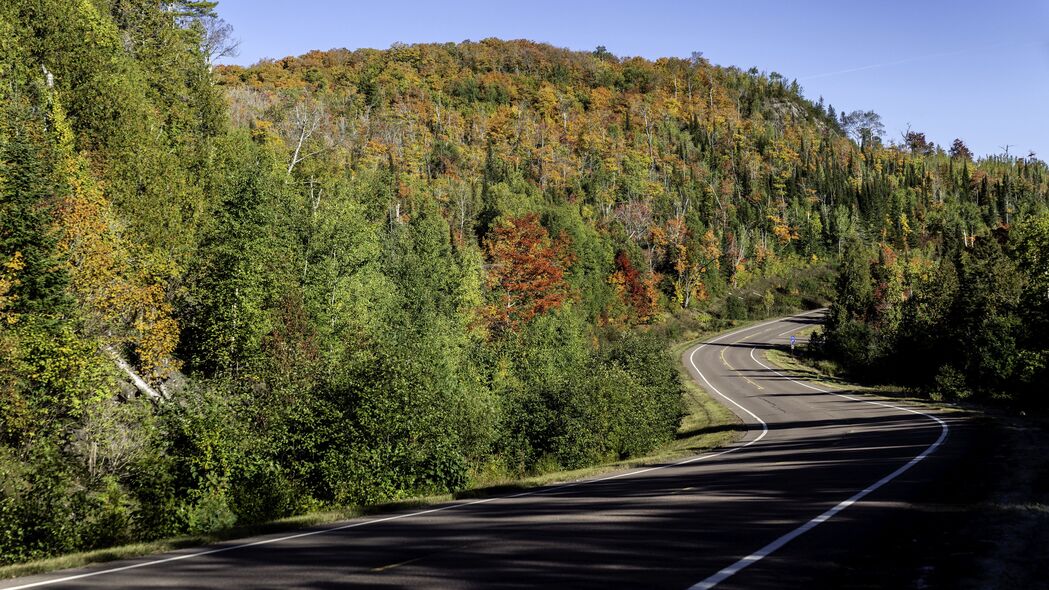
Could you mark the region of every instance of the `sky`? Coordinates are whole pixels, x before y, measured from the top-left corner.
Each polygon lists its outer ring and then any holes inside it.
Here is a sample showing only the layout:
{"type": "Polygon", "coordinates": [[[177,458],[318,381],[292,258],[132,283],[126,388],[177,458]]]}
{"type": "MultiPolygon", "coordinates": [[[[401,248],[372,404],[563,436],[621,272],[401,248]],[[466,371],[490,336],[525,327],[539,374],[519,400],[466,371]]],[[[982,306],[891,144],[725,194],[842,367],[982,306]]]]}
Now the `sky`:
{"type": "Polygon", "coordinates": [[[927,0],[864,2],[809,0],[688,1],[646,0],[642,2],[549,0],[511,1],[447,0],[441,1],[221,0],[217,12],[232,25],[241,43],[239,56],[225,61],[249,66],[260,59],[299,55],[313,49],[350,48],[387,48],[395,42],[405,43],[524,38],[578,50],[592,50],[601,44],[617,56],[686,57],[698,50],[714,64],[779,72],[788,79],[796,79],[813,101],[821,96],[838,110],[873,110],[882,116],[888,139],[898,139],[908,126],[944,146],[960,136],[976,154],[1028,155],[1032,150],[1042,159],[1049,159],[1049,0],[927,0]]]}

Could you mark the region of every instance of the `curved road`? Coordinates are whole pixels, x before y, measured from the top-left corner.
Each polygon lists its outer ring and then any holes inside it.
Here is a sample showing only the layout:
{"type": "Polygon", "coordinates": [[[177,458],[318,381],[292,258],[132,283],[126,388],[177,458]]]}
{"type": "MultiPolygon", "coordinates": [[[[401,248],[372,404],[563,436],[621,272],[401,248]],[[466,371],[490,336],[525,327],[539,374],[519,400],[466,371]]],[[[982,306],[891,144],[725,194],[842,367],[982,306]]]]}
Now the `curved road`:
{"type": "Polygon", "coordinates": [[[828,566],[867,551],[887,526],[898,526],[910,498],[926,496],[945,463],[957,455],[946,419],[874,399],[828,391],[775,370],[764,357],[764,349],[786,343],[789,335],[818,321],[818,311],[755,325],[720,336],[687,350],[682,358],[692,377],[740,416],[746,432],[735,445],[678,462],[495,498],[454,502],[427,509],[359,519],[297,533],[267,536],[0,583],[0,588],[532,588],[542,586],[581,588],[754,588],[860,586],[869,573],[828,566]]]}

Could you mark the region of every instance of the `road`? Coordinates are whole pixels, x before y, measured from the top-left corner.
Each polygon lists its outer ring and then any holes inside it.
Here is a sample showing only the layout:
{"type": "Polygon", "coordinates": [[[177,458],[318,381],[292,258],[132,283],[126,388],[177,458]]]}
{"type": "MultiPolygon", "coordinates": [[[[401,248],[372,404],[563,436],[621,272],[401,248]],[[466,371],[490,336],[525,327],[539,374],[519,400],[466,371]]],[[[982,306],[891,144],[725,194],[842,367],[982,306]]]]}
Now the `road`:
{"type": "Polygon", "coordinates": [[[501,497],[453,502],[423,509],[364,518],[292,534],[274,535],[3,582],[0,588],[533,588],[772,588],[833,585],[862,587],[866,573],[832,566],[868,549],[887,527],[898,526],[912,497],[926,497],[946,462],[957,459],[951,420],[894,404],[799,381],[770,365],[763,355],[767,347],[785,344],[790,334],[817,322],[818,312],[757,324],[702,343],[686,351],[682,359],[693,378],[741,417],[746,431],[735,445],[680,461],[501,497]]]}

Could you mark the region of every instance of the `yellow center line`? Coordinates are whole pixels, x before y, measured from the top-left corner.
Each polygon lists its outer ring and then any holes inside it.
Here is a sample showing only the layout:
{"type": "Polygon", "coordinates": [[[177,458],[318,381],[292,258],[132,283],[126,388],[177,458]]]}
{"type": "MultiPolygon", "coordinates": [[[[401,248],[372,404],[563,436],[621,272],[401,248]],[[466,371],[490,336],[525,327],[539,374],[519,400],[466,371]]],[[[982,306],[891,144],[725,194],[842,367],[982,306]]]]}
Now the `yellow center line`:
{"type": "Polygon", "coordinates": [[[735,370],[727,361],[725,358],[725,347],[723,346],[721,347],[720,358],[721,360],[724,365],[731,370],[735,370]]]}
{"type": "Polygon", "coordinates": [[[411,559],[374,568],[369,571],[376,573],[385,571],[401,566],[413,563],[424,559],[431,556],[429,554],[424,556],[418,557],[411,559]]]}
{"type": "MultiPolygon", "coordinates": [[[[729,364],[725,357],[726,346],[721,346],[720,359],[724,365],[731,370],[738,371],[729,364]]],[[[766,389],[741,373],[740,372],[740,377],[755,387],[760,390],[766,389]]],[[[739,344],[742,340],[735,343],[733,344],[739,344]]]]}

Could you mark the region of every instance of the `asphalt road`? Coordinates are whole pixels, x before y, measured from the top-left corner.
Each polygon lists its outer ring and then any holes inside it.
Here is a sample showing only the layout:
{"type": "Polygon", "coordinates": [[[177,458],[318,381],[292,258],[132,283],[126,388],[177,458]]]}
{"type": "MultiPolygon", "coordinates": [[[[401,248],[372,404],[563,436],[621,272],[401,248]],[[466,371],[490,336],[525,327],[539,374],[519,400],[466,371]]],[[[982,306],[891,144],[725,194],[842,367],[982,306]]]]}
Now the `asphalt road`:
{"type": "Polygon", "coordinates": [[[785,588],[863,585],[871,572],[832,567],[870,549],[871,540],[883,537],[886,527],[898,529],[912,499],[927,497],[945,464],[957,460],[955,425],[947,417],[926,415],[865,397],[825,392],[821,386],[800,382],[769,365],[763,350],[786,343],[790,333],[815,323],[818,312],[755,325],[700,344],[684,353],[683,360],[692,377],[740,416],[746,433],[732,446],[682,461],[503,497],[455,502],[419,510],[369,517],[292,534],[275,535],[2,582],[0,588],[530,588],[540,587],[575,588],[785,588]]]}

